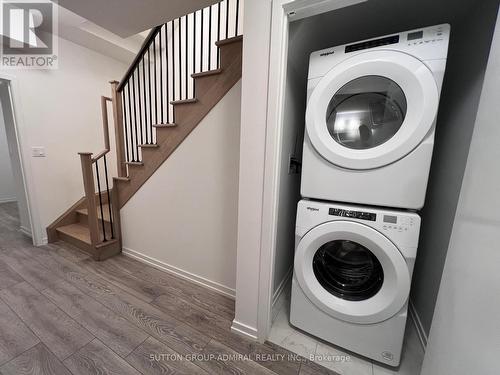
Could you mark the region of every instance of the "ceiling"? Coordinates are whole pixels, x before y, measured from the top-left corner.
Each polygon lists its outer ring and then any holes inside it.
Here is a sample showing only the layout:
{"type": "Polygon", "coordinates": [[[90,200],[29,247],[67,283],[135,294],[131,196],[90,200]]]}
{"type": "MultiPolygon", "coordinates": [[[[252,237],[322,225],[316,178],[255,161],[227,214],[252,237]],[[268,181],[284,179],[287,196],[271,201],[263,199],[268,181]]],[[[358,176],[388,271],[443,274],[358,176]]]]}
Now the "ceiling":
{"type": "Polygon", "coordinates": [[[139,50],[145,38],[143,34],[138,34],[125,38],[120,37],[82,17],[62,7],[58,7],[58,35],[63,38],[103,54],[114,58],[127,64],[131,62],[139,50]]]}
{"type": "Polygon", "coordinates": [[[218,2],[217,0],[105,0],[58,0],[59,5],[111,32],[123,38],[129,37],[176,18],[193,12],[197,10],[218,2]]]}

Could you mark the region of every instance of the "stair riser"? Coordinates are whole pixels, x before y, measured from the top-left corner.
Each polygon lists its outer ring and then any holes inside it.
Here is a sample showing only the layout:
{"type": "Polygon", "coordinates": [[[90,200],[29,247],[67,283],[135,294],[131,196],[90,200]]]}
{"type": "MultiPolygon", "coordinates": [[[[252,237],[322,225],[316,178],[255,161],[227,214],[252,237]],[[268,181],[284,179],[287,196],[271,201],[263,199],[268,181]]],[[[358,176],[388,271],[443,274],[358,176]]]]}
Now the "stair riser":
{"type": "Polygon", "coordinates": [[[57,232],[58,238],[59,239],[63,241],[67,242],[73,245],[87,253],[93,255],[92,247],[90,246],[86,243],[80,240],[65,233],[57,232]]]}

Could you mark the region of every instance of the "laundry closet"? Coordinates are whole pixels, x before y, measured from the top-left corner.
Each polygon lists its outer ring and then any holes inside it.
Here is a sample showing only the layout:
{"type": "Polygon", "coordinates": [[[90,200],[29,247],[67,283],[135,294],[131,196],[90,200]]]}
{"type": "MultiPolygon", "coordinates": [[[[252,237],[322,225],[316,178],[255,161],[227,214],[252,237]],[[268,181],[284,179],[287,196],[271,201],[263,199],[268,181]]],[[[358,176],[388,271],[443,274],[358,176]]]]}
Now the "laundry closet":
{"type": "MultiPolygon", "coordinates": [[[[290,22],[281,147],[276,242],[274,256],[272,326],[268,339],[302,355],[323,354],[344,349],[355,357],[360,353],[358,366],[370,362],[390,366],[418,366],[418,358],[409,359],[408,348],[417,344],[425,347],[431,323],[461,186],[497,14],[498,1],[429,1],[372,0],[345,8],[290,22]],[[306,272],[293,264],[296,247],[315,227],[328,221],[346,222],[352,220],[385,235],[402,253],[409,269],[410,279],[399,283],[408,283],[410,299],[393,290],[398,308],[393,306],[375,319],[350,319],[355,315],[371,315],[365,311],[339,311],[347,305],[361,306],[363,301],[356,292],[330,290],[323,283],[318,293],[311,289],[299,296],[290,281],[302,283],[313,278],[320,279],[318,270],[306,272]],[[365,142],[374,142],[370,148],[390,141],[409,117],[418,129],[422,122],[427,126],[414,143],[385,163],[394,169],[373,178],[369,175],[382,163],[363,168],[343,165],[349,173],[329,173],[328,160],[321,162],[314,153],[322,148],[320,136],[317,140],[308,126],[316,120],[325,122],[323,116],[335,111],[334,105],[344,105],[343,114],[360,104],[359,85],[372,85],[374,93],[386,90],[392,102],[387,105],[369,97],[365,107],[371,110],[372,128],[386,121],[389,125],[388,133],[382,132],[380,140],[359,136],[358,144],[348,137],[348,121],[342,122],[340,109],[336,114],[337,123],[327,129],[338,144],[345,140],[354,160],[365,142]],[[318,82],[308,85],[310,57],[336,55],[352,50],[368,50],[391,45],[406,55],[414,54],[428,69],[428,77],[421,77],[420,86],[411,87],[415,82],[401,83],[397,66],[371,67],[357,75],[370,82],[355,82],[351,87],[340,82],[335,91],[357,97],[350,104],[346,95],[319,104],[316,113],[310,109],[306,126],[306,104],[319,81],[330,69],[316,64],[318,82]],[[328,304],[320,300],[329,298],[325,290],[346,301],[333,313],[328,312],[328,304]],[[399,357],[400,338],[392,337],[395,330],[405,330],[414,330],[414,337],[405,339],[401,361],[399,357]],[[422,147],[429,147],[414,162],[398,163],[422,147]],[[413,47],[421,45],[442,44],[419,56],[413,47]],[[395,73],[394,84],[383,81],[383,68],[395,73]],[[383,322],[374,332],[366,334],[358,327],[383,322]],[[414,112],[433,117],[436,110],[435,129],[432,119],[418,119],[414,112]],[[335,325],[335,321],[321,318],[325,313],[346,324],[335,325]],[[439,108],[432,108],[432,102],[438,100],[431,95],[440,95],[439,108]],[[394,326],[389,323],[399,312],[401,321],[394,326]],[[321,219],[312,218],[319,211],[321,219]],[[386,342],[389,349],[379,349],[386,342]],[[401,233],[416,233],[405,237],[401,233]]],[[[373,284],[363,289],[368,300],[382,290],[385,297],[392,291],[381,288],[395,282],[393,289],[398,289],[398,270],[392,274],[364,276],[373,284]]],[[[372,273],[387,266],[375,253],[374,259],[360,257],[372,268],[372,273]]],[[[422,69],[411,58],[399,64],[418,75],[422,69]]],[[[314,254],[302,249],[301,256],[308,257],[307,262],[315,262],[314,254]]],[[[334,160],[336,165],[342,165],[343,160],[334,160]]]]}

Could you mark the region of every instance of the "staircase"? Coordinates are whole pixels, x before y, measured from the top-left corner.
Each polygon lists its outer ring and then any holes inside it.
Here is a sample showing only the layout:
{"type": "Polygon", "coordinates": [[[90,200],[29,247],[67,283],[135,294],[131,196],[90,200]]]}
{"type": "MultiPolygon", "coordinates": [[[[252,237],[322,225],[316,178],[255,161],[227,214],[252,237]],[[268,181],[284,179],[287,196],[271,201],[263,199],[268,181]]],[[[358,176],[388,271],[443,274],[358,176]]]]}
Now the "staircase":
{"type": "Polygon", "coordinates": [[[111,97],[101,97],[105,149],[96,155],[84,152],[80,153],[85,196],[68,209],[47,228],[48,242],[66,241],[90,254],[97,260],[102,260],[121,252],[120,210],[126,203],[154,173],[210,111],[241,78],[242,40],[239,14],[241,6],[239,1],[226,0],[153,28],[121,82],[111,81],[111,97]],[[109,177],[106,156],[110,151],[107,103],[112,103],[118,176],[109,177]]]}

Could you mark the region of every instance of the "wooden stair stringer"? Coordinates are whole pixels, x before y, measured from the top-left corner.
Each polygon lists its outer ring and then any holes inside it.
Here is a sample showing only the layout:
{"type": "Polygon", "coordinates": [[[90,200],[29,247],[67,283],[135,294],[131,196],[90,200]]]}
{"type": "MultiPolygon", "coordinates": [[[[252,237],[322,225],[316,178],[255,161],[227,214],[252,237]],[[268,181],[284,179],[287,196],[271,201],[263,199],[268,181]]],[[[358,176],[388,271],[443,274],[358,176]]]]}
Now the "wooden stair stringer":
{"type": "Polygon", "coordinates": [[[157,148],[142,149],[143,167],[129,169],[130,181],[120,181],[118,186],[119,208],[123,207],[128,201],[155,172],[213,108],[241,78],[242,50],[242,38],[238,37],[228,43],[221,43],[220,47],[221,61],[221,71],[217,74],[195,76],[196,102],[174,105],[176,127],[157,129],[157,148]]]}

